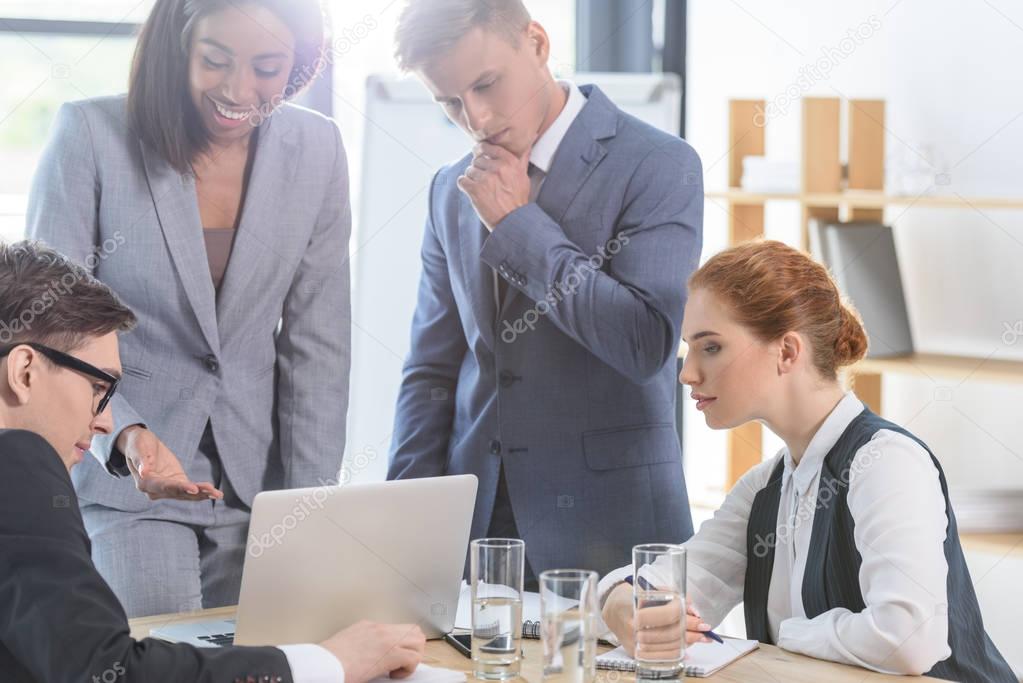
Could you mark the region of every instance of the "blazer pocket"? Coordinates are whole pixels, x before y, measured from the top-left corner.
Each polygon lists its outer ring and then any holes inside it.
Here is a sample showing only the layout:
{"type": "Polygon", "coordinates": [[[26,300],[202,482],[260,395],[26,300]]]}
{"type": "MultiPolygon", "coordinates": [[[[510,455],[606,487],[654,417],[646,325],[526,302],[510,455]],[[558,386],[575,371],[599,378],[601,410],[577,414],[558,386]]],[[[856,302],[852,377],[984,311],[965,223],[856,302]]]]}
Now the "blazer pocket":
{"type": "Polygon", "coordinates": [[[631,427],[587,432],[583,434],[583,445],[586,462],[590,469],[599,471],[672,462],[681,462],[681,454],[674,423],[656,423],[631,427]]]}
{"type": "Polygon", "coordinates": [[[277,365],[275,360],[274,362],[255,373],[252,377],[254,381],[263,379],[270,374],[275,370],[277,365]]]}
{"type": "Polygon", "coordinates": [[[151,373],[143,369],[125,365],[123,365],[122,368],[123,374],[147,381],[151,379],[152,375],[151,373]]]}

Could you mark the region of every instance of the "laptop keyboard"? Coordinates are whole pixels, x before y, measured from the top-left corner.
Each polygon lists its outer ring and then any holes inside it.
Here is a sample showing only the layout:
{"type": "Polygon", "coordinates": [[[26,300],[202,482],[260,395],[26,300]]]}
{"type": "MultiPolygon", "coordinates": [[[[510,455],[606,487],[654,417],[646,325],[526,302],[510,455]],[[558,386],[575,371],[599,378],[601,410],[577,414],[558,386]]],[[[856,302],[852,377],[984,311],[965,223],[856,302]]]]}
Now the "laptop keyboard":
{"type": "Polygon", "coordinates": [[[209,643],[216,646],[227,646],[233,644],[235,635],[234,633],[224,633],[226,634],[205,635],[197,636],[198,639],[209,643]]]}

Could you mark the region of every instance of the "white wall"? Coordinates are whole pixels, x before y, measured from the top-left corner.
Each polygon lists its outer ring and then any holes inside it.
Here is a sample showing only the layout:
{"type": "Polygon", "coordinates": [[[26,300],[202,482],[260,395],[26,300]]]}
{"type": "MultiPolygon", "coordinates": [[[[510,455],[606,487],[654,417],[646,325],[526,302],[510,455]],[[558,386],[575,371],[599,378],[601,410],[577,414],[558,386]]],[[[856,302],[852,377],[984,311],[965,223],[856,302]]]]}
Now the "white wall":
{"type": "MultiPolygon", "coordinates": [[[[828,77],[799,90],[803,95],[878,98],[887,100],[887,155],[890,186],[898,168],[925,155],[933,165],[918,161],[931,174],[947,171],[952,183],[936,190],[964,195],[1023,197],[1023,81],[1023,6],[1003,0],[963,3],[950,0],[868,0],[860,3],[750,0],[741,3],[691,0],[688,89],[687,137],[703,157],[708,189],[727,185],[727,99],[744,97],[774,100],[796,83],[802,67],[815,63],[828,49],[837,63],[828,77]],[[859,28],[867,38],[850,42],[846,34],[859,28]]],[[[1003,333],[1023,319],[1023,268],[1023,211],[896,208],[886,218],[894,224],[913,330],[919,350],[989,357],[1023,359],[1023,333],[1016,344],[1003,343],[1003,333]]],[[[885,414],[906,424],[938,452],[954,488],[1023,488],[1023,423],[1018,418],[1023,386],[998,386],[967,378],[963,383],[936,378],[885,377],[885,414]]],[[[800,150],[800,104],[795,100],[767,122],[767,155],[797,161],[800,150]]],[[[794,205],[770,206],[766,223],[768,236],[795,241],[800,217],[794,205]]],[[[719,202],[707,201],[705,258],[725,244],[726,214],[719,202]]],[[[696,457],[704,437],[698,433],[690,444],[690,457],[696,457]]],[[[695,433],[701,420],[695,414],[689,424],[695,433]]]]}

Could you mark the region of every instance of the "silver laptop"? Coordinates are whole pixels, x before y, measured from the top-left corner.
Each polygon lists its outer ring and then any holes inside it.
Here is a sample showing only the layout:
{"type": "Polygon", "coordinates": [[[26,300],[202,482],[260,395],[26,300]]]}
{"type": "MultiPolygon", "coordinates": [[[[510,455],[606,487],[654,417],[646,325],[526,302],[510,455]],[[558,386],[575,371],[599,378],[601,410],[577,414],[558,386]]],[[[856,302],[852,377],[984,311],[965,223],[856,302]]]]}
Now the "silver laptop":
{"type": "Polygon", "coordinates": [[[453,629],[478,483],[473,474],[390,482],[265,492],[258,494],[254,501],[236,619],[153,628],[151,637],[202,646],[318,643],[362,619],[387,623],[419,623],[428,638],[437,638],[453,629]]]}

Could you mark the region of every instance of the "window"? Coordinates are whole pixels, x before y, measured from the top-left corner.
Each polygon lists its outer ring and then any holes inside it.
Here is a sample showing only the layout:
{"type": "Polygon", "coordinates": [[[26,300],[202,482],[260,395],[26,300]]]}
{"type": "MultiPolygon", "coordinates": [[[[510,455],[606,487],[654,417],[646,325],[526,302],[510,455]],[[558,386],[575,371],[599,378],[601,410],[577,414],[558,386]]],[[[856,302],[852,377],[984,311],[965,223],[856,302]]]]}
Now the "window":
{"type": "Polygon", "coordinates": [[[80,0],[70,3],[65,0],[17,0],[0,3],[0,54],[4,55],[5,85],[0,95],[0,239],[15,240],[23,235],[25,213],[30,182],[56,111],[63,102],[118,93],[125,90],[135,40],[129,35],[148,11],[152,3],[127,0],[80,0]]]}
{"type": "MultiPolygon", "coordinates": [[[[122,23],[138,24],[144,21],[154,3],[154,0],[76,0],[70,2],[66,0],[4,0],[0,5],[0,17],[11,18],[122,23]]],[[[0,31],[4,28],[0,23],[0,31]]]]}
{"type": "Polygon", "coordinates": [[[35,168],[57,109],[65,101],[118,93],[125,90],[134,40],[122,37],[17,35],[0,33],[0,53],[4,54],[5,86],[0,95],[0,239],[19,240],[24,231],[24,217],[32,172],[35,168]]]}

